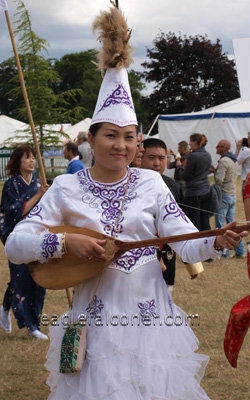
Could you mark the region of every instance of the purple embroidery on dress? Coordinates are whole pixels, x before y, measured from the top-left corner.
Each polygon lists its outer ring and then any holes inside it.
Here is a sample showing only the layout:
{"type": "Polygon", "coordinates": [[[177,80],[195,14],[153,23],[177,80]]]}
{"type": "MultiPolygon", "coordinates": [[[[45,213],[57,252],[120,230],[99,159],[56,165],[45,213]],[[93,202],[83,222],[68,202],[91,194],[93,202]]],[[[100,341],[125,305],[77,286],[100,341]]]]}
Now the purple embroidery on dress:
{"type": "Polygon", "coordinates": [[[34,207],[29,213],[26,217],[26,218],[39,217],[42,221],[43,219],[43,218],[40,214],[42,210],[42,208],[40,206],[36,205],[34,207]]]}
{"type": "Polygon", "coordinates": [[[181,216],[184,221],[188,223],[188,220],[185,214],[177,204],[175,200],[171,195],[172,194],[168,194],[169,199],[170,197],[170,202],[166,205],[165,206],[166,213],[163,218],[164,221],[166,217],[170,215],[174,215],[175,218],[181,216]]]}
{"type": "Polygon", "coordinates": [[[106,100],[100,109],[97,113],[97,114],[102,111],[102,110],[111,106],[112,105],[119,104],[117,105],[123,104],[127,106],[133,111],[134,111],[134,108],[129,96],[126,90],[122,84],[119,84],[118,86],[106,100]]]}
{"type": "Polygon", "coordinates": [[[140,310],[140,315],[142,319],[142,321],[146,319],[149,315],[151,317],[155,317],[157,316],[156,311],[155,301],[154,299],[150,301],[146,301],[146,303],[138,303],[138,306],[140,310]]]}
{"type": "Polygon", "coordinates": [[[41,252],[42,256],[46,259],[53,256],[53,254],[57,249],[57,247],[59,244],[58,238],[56,234],[47,233],[49,234],[45,234],[43,239],[42,246],[41,246],[43,251],[41,252]]]}
{"type": "MultiPolygon", "coordinates": [[[[117,183],[116,187],[103,184],[96,186],[87,176],[88,172],[81,171],[78,174],[80,186],[84,193],[82,197],[83,202],[96,209],[96,212],[101,214],[100,221],[104,226],[104,233],[108,235],[113,236],[123,231],[123,227],[122,223],[124,219],[123,213],[127,210],[127,206],[131,201],[137,195],[134,191],[134,183],[130,187],[130,182],[125,198],[122,213],[120,212],[127,184],[127,174],[121,181],[117,183]]],[[[133,174],[131,172],[130,181],[133,174]]],[[[135,178],[133,178],[133,182],[135,182],[135,178]]]]}
{"type": "Polygon", "coordinates": [[[94,316],[96,316],[102,312],[100,311],[104,308],[104,304],[103,304],[101,299],[99,300],[98,300],[96,295],[95,295],[92,301],[86,309],[86,311],[89,315],[94,316]]]}
{"type": "Polygon", "coordinates": [[[147,256],[156,254],[156,248],[151,246],[152,247],[147,247],[130,250],[116,260],[114,263],[115,264],[122,269],[126,270],[124,271],[129,271],[135,266],[139,259],[143,256],[147,256]]]}

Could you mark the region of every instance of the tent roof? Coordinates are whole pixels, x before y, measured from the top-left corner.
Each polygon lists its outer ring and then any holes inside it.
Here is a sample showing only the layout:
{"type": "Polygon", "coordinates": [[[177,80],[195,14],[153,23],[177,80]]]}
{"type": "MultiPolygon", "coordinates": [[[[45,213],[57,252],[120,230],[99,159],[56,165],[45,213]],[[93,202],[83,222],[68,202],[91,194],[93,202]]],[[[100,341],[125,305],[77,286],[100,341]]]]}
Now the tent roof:
{"type": "Polygon", "coordinates": [[[80,131],[86,131],[88,132],[90,126],[91,120],[90,118],[87,118],[83,120],[74,125],[67,130],[64,131],[70,136],[71,140],[77,139],[76,138],[77,136],[80,131]]]}
{"type": "Polygon", "coordinates": [[[159,115],[159,119],[164,120],[185,120],[200,119],[221,118],[225,117],[230,118],[250,118],[250,101],[241,101],[241,97],[237,99],[233,100],[201,111],[189,113],[177,114],[163,115],[159,115]]]}
{"type": "Polygon", "coordinates": [[[11,136],[13,136],[17,130],[21,130],[25,128],[27,126],[26,123],[20,121],[4,115],[0,115],[0,145],[3,145],[3,142],[11,136]]]}
{"type": "MultiPolygon", "coordinates": [[[[167,147],[177,152],[178,143],[183,140],[189,142],[191,134],[196,132],[205,134],[208,140],[206,147],[207,151],[210,152],[214,167],[217,163],[219,156],[216,152],[216,146],[219,140],[226,139],[230,141],[231,145],[231,152],[235,152],[236,141],[247,136],[247,134],[250,130],[250,101],[243,102],[240,98],[202,111],[184,114],[166,115],[160,115],[158,118],[158,125],[159,137],[166,143],[167,147]]],[[[170,172],[171,170],[166,171],[170,172]]]]}

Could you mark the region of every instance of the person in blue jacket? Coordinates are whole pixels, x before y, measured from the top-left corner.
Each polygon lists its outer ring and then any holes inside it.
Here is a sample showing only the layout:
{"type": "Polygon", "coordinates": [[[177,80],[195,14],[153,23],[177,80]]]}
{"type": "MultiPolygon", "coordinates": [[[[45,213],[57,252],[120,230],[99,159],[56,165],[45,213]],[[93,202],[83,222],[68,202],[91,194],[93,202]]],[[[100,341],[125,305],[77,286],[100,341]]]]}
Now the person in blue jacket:
{"type": "Polygon", "coordinates": [[[64,144],[64,148],[63,150],[64,154],[64,158],[69,160],[69,163],[66,172],[68,174],[73,174],[85,168],[84,164],[80,161],[81,155],[78,150],[78,146],[74,143],[72,142],[68,142],[64,144]]]}

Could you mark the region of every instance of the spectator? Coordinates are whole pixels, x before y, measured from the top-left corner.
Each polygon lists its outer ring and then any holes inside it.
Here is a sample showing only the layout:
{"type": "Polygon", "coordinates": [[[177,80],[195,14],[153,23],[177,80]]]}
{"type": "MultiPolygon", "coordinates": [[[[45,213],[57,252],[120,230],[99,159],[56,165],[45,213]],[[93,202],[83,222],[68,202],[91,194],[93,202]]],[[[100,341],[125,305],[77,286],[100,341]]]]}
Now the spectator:
{"type": "Polygon", "coordinates": [[[185,195],[185,181],[179,177],[179,171],[176,165],[176,159],[179,159],[182,167],[185,167],[186,161],[189,154],[190,153],[189,146],[188,142],[184,141],[182,141],[178,143],[178,151],[177,155],[174,153],[172,149],[168,149],[167,152],[167,168],[170,169],[175,169],[174,175],[174,179],[181,187],[183,198],[185,195]],[[171,156],[173,156],[175,160],[171,162],[171,156]]]}
{"type": "MultiPolygon", "coordinates": [[[[4,245],[8,236],[12,231],[17,223],[25,217],[39,201],[50,185],[46,184],[41,186],[36,177],[35,170],[36,165],[35,156],[35,151],[30,147],[26,145],[22,145],[14,150],[6,167],[6,172],[9,178],[5,183],[3,188],[1,204],[6,215],[8,223],[7,230],[3,231],[2,241],[4,245]]],[[[11,324],[10,309],[11,307],[19,329],[26,327],[28,328],[28,336],[38,339],[48,339],[48,337],[40,331],[40,318],[44,302],[45,293],[45,289],[35,283],[30,274],[27,263],[16,264],[8,260],[10,272],[10,282],[4,296],[3,302],[0,312],[0,325],[6,333],[10,333],[12,329],[11,324]]]]}
{"type": "MultiPolygon", "coordinates": [[[[171,191],[174,197],[177,202],[182,202],[182,197],[180,187],[175,181],[168,177],[163,174],[166,168],[166,159],[167,149],[166,145],[162,140],[155,138],[150,138],[143,141],[144,152],[141,163],[141,169],[150,169],[156,171],[160,173],[164,181],[171,191]]],[[[172,293],[175,279],[176,263],[176,253],[171,248],[168,244],[164,244],[159,255],[162,259],[165,266],[165,269],[163,266],[163,276],[166,283],[170,292],[172,293]]]]}
{"type": "Polygon", "coordinates": [[[248,138],[244,138],[237,141],[236,142],[236,148],[235,155],[237,158],[238,163],[241,167],[241,178],[244,185],[244,182],[248,173],[250,172],[250,131],[248,134],[248,138]]]}
{"type": "Polygon", "coordinates": [[[130,167],[140,168],[141,166],[142,159],[144,151],[144,148],[142,143],[138,138],[137,143],[137,150],[134,158],[131,164],[130,163],[130,167]]]}
{"type": "Polygon", "coordinates": [[[191,149],[191,153],[188,155],[185,167],[182,166],[180,159],[176,159],[176,164],[180,178],[186,182],[185,202],[186,208],[186,213],[198,230],[211,230],[209,220],[210,216],[209,212],[210,194],[210,184],[208,178],[210,171],[211,163],[211,155],[206,151],[205,147],[207,143],[207,137],[203,134],[195,133],[190,136],[189,145],[191,149]]]}
{"type": "MultiPolygon", "coordinates": [[[[216,228],[221,228],[227,223],[234,221],[236,204],[236,190],[238,170],[237,158],[231,151],[230,153],[231,144],[229,140],[223,139],[218,142],[216,149],[216,153],[221,156],[218,162],[217,168],[215,169],[214,174],[215,183],[221,188],[222,194],[222,198],[221,207],[215,215],[215,222],[216,228]]],[[[241,243],[235,248],[235,253],[234,258],[246,258],[246,253],[243,242],[239,242],[241,243]]],[[[229,258],[230,256],[229,250],[226,249],[221,257],[229,258]]]]}
{"type": "Polygon", "coordinates": [[[85,168],[89,168],[92,166],[93,160],[93,156],[91,148],[88,141],[88,133],[83,131],[82,131],[78,133],[77,140],[78,149],[79,151],[82,155],[82,161],[85,167],[85,168]]]}
{"type": "Polygon", "coordinates": [[[63,150],[65,159],[69,160],[69,163],[66,172],[68,174],[73,174],[80,170],[84,169],[85,167],[83,163],[82,163],[80,159],[81,155],[78,150],[78,148],[76,144],[72,142],[67,142],[64,144],[64,148],[63,150]]]}

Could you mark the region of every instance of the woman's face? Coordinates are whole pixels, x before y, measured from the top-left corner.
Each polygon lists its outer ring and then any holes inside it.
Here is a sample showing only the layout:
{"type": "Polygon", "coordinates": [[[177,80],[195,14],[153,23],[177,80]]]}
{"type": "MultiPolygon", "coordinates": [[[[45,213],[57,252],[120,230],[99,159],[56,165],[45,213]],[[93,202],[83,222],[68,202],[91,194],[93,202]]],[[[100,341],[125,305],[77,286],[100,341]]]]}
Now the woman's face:
{"type": "Polygon", "coordinates": [[[94,137],[90,132],[89,137],[89,142],[94,152],[95,168],[99,167],[107,171],[123,171],[131,163],[135,156],[137,149],[137,127],[133,125],[122,127],[109,123],[104,122],[94,137]]]}
{"type": "Polygon", "coordinates": [[[25,152],[21,158],[20,167],[20,171],[21,175],[29,173],[31,173],[35,170],[36,162],[35,158],[32,153],[28,153],[30,154],[28,156],[25,152]]]}
{"type": "Polygon", "coordinates": [[[132,162],[132,166],[138,168],[140,168],[141,167],[142,159],[144,152],[145,151],[143,145],[140,141],[137,141],[137,148],[135,156],[132,162]]]}
{"type": "Polygon", "coordinates": [[[197,141],[193,141],[190,139],[189,145],[191,149],[191,151],[193,151],[197,149],[199,147],[197,141]]]}

